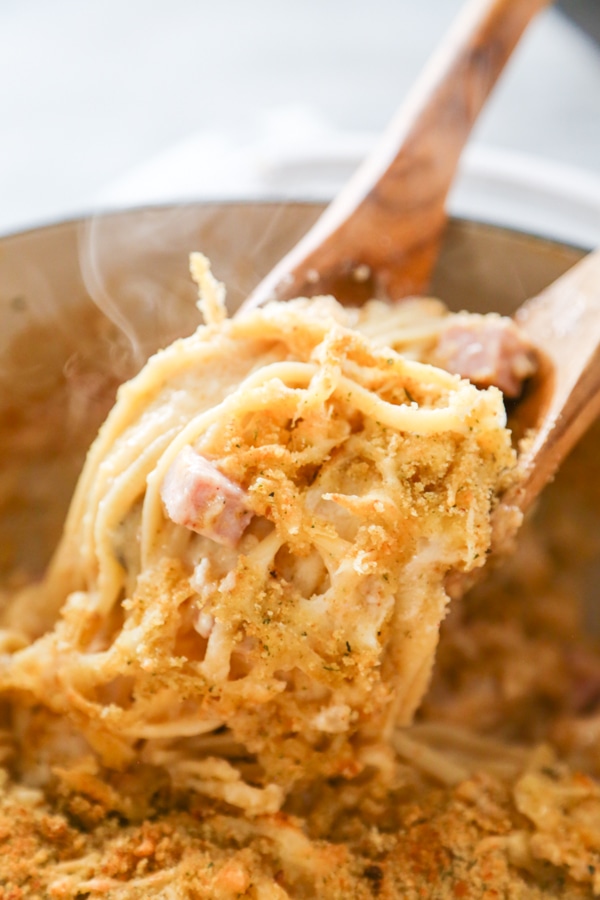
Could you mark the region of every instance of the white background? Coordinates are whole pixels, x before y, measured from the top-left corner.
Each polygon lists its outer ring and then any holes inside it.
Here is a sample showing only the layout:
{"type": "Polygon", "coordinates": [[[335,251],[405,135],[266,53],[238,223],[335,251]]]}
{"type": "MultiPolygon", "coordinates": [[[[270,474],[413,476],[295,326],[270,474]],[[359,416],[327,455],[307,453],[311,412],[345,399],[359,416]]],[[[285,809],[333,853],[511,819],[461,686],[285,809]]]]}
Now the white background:
{"type": "MultiPolygon", "coordinates": [[[[462,3],[456,0],[122,0],[0,0],[0,233],[91,210],[98,197],[136,171],[139,166],[193,135],[219,135],[243,146],[259,138],[268,120],[300,106],[339,132],[377,133],[385,124],[462,3]]],[[[545,12],[530,29],[476,129],[475,143],[532,154],[546,160],[568,163],[600,177],[600,50],[555,10],[545,12]]]]}

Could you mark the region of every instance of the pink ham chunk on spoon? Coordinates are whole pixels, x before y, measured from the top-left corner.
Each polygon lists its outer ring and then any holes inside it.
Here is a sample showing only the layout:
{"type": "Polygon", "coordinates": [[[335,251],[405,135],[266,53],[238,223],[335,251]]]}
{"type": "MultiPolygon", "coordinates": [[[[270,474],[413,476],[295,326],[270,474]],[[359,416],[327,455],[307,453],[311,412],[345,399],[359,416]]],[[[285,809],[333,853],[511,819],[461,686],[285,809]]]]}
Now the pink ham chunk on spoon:
{"type": "Polygon", "coordinates": [[[233,547],[237,545],[253,514],[247,505],[247,499],[243,489],[226,476],[210,461],[187,446],[178,453],[168,470],[161,488],[161,496],[167,516],[172,521],[225,546],[233,547]]]}
{"type": "Polygon", "coordinates": [[[452,323],[441,333],[434,357],[435,364],[470,381],[480,387],[497,386],[509,399],[519,396],[524,381],[536,371],[536,357],[531,344],[511,319],[494,315],[480,316],[472,315],[455,316],[452,323]]]}

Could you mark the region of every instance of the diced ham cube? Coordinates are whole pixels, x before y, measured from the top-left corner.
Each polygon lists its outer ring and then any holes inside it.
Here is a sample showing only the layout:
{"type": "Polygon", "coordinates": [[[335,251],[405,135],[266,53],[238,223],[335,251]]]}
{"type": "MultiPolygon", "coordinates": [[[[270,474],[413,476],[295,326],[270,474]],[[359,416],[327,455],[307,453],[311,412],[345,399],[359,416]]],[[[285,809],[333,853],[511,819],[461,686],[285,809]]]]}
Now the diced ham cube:
{"type": "Polygon", "coordinates": [[[456,317],[441,333],[434,357],[435,364],[454,374],[460,375],[480,387],[496,386],[509,398],[517,397],[521,393],[523,382],[535,372],[537,367],[535,351],[512,320],[506,317],[469,315],[456,317]]]}
{"type": "Polygon", "coordinates": [[[187,446],[179,452],[167,472],[161,488],[161,496],[167,516],[175,523],[190,529],[223,545],[235,548],[253,515],[252,511],[248,508],[244,491],[226,476],[211,462],[187,446]]]}

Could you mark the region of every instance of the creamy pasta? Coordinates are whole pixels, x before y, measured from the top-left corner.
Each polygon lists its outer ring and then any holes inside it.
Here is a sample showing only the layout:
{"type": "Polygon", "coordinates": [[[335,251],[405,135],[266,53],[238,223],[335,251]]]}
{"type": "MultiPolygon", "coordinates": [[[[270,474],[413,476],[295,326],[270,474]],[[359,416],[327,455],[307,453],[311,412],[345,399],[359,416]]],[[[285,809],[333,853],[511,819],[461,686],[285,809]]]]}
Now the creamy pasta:
{"type": "MultiPolygon", "coordinates": [[[[124,771],[140,762],[166,772],[173,786],[195,790],[255,815],[278,810],[293,787],[318,778],[355,777],[365,770],[392,771],[394,729],[410,723],[428,684],[450,590],[485,563],[503,509],[499,499],[515,477],[516,463],[500,390],[482,387],[423,360],[457,356],[441,339],[457,321],[435,300],[410,301],[393,311],[375,302],[360,310],[345,310],[332,298],[300,299],[226,318],[223,288],[213,279],[204,256],[191,259],[206,325],[152,357],[137,377],[120,388],[116,404],[88,455],[59,545],[44,583],[17,596],[5,613],[0,688],[13,699],[22,740],[46,744],[46,765],[72,766],[87,754],[108,770],[124,771]]],[[[531,359],[521,346],[515,366],[522,375],[531,359]]]]}

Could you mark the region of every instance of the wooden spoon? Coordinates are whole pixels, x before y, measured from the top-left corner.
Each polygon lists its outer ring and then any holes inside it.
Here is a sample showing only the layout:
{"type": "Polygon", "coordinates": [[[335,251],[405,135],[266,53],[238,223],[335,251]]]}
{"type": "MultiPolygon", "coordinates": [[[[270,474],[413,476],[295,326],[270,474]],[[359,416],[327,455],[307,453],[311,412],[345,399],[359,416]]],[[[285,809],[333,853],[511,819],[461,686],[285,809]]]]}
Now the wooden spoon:
{"type": "MultiPolygon", "coordinates": [[[[269,300],[329,292],[346,302],[359,303],[375,295],[393,300],[425,290],[436,258],[446,218],[445,201],[462,148],[478,114],[525,27],[547,0],[471,0],[369,159],[301,241],[257,287],[244,306],[254,306],[269,300]]],[[[600,251],[586,258],[516,313],[515,319],[541,353],[544,361],[531,391],[516,413],[520,423],[532,423],[531,436],[523,447],[520,460],[523,475],[505,502],[527,509],[600,409],[600,251]]]]}
{"type": "Polygon", "coordinates": [[[516,410],[516,418],[522,422],[528,419],[532,422],[531,437],[524,445],[520,457],[521,476],[517,485],[504,499],[509,505],[513,504],[525,511],[543,488],[553,477],[559,465],[600,411],[600,250],[587,256],[537,296],[523,304],[514,316],[516,322],[542,354],[542,365],[526,397],[516,410]]]}
{"type": "Polygon", "coordinates": [[[288,253],[252,293],[242,308],[253,307],[269,300],[330,293],[346,303],[358,304],[373,296],[394,300],[426,291],[446,221],[445,201],[461,152],[481,108],[530,20],[549,0],[470,0],[369,158],[303,239],[288,253]]]}

